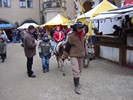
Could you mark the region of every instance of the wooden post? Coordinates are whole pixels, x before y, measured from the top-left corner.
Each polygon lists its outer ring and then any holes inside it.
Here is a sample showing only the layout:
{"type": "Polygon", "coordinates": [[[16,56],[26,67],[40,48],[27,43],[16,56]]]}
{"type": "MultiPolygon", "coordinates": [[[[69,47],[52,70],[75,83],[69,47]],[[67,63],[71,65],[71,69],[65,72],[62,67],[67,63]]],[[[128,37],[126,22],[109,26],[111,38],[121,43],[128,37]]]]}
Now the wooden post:
{"type": "Polygon", "coordinates": [[[100,56],[100,46],[99,45],[95,45],[94,48],[95,52],[95,56],[98,57],[100,56]]]}
{"type": "Polygon", "coordinates": [[[119,64],[121,65],[125,65],[126,63],[126,49],[122,48],[119,48],[119,64]]]}
{"type": "Polygon", "coordinates": [[[123,65],[126,65],[126,59],[127,55],[127,51],[124,47],[123,52],[123,65]]]}

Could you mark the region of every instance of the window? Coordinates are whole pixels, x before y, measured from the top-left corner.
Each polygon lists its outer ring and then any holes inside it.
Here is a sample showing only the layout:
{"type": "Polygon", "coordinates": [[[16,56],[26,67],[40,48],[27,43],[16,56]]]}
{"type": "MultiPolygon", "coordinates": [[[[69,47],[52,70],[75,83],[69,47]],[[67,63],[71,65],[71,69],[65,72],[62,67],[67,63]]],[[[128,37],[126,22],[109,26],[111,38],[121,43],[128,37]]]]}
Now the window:
{"type": "Polygon", "coordinates": [[[19,2],[20,8],[26,8],[26,1],[24,0],[20,0],[19,2]]]}
{"type": "Polygon", "coordinates": [[[4,7],[10,7],[10,0],[3,0],[4,2],[4,7]]]}
{"type": "Polygon", "coordinates": [[[0,7],[2,7],[2,0],[0,0],[0,7]]]}
{"type": "Polygon", "coordinates": [[[27,7],[29,8],[33,8],[33,0],[27,0],[27,7]]]}

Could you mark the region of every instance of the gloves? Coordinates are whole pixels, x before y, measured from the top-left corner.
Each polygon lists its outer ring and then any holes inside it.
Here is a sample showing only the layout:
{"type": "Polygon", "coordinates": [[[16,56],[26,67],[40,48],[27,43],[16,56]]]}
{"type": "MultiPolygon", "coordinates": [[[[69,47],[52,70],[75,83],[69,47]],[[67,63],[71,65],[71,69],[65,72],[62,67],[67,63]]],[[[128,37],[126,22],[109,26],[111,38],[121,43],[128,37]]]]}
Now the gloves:
{"type": "Polygon", "coordinates": [[[48,57],[49,57],[50,60],[51,57],[51,52],[48,57]]]}
{"type": "Polygon", "coordinates": [[[39,53],[39,57],[42,58],[42,53],[39,53]]]}

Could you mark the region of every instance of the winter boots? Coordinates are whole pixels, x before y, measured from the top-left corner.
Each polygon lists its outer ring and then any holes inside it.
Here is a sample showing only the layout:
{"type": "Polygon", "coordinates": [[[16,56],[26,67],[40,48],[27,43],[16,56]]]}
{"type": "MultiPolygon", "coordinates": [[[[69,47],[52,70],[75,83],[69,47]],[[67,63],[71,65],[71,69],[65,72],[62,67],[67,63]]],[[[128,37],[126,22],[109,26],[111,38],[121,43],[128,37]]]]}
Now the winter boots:
{"type": "Polygon", "coordinates": [[[74,79],[74,87],[75,93],[80,94],[81,94],[80,90],[79,77],[75,78],[74,79]]]}
{"type": "Polygon", "coordinates": [[[47,67],[43,67],[43,73],[49,72],[49,67],[45,68],[47,67]]]}

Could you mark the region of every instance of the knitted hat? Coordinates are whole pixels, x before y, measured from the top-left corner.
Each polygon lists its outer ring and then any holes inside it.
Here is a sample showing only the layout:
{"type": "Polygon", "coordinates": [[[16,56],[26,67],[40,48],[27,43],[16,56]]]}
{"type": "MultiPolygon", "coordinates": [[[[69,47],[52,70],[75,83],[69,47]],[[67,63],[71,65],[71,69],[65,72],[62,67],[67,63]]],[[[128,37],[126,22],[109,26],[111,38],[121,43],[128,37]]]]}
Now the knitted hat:
{"type": "Polygon", "coordinates": [[[42,38],[42,39],[44,42],[48,42],[49,40],[48,35],[46,34],[44,34],[42,38]]]}

